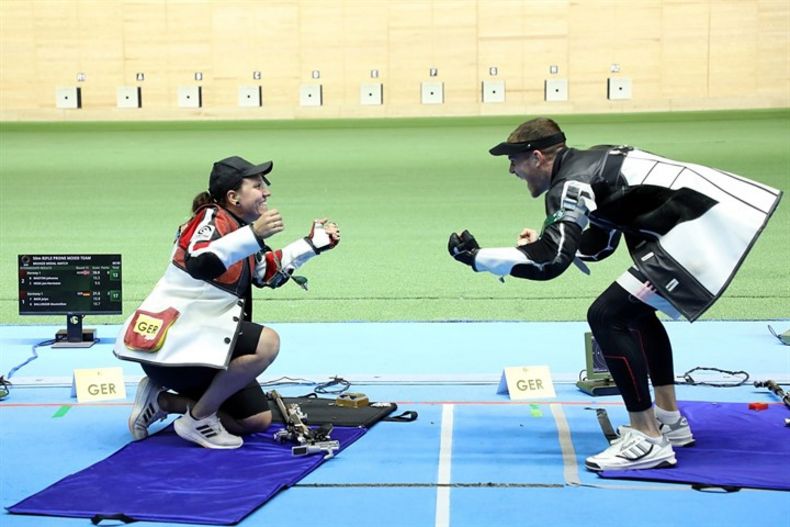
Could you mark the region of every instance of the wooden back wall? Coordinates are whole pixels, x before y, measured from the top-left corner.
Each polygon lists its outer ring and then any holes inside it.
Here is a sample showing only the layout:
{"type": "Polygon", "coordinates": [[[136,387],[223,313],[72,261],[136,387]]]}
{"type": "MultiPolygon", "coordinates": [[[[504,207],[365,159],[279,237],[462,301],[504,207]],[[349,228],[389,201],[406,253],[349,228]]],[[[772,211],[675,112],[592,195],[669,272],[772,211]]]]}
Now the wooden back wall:
{"type": "Polygon", "coordinates": [[[790,107],[790,2],[784,0],[121,0],[0,0],[0,120],[270,119],[581,113],[790,107]],[[80,86],[83,107],[76,111],[55,108],[55,89],[80,86]],[[115,106],[118,86],[141,86],[143,108],[122,110],[115,106]],[[627,77],[632,83],[632,99],[620,101],[607,100],[606,78],[627,77]],[[202,85],[203,106],[197,110],[177,107],[178,87],[202,85]],[[299,106],[299,86],[308,83],[322,83],[325,103],[320,107],[299,106]],[[544,102],[544,80],[567,79],[569,97],[567,102],[544,102]],[[482,103],[481,82],[489,80],[506,81],[506,102],[482,103]],[[444,104],[426,105],[420,103],[421,82],[444,82],[444,104]],[[261,85],[263,94],[261,107],[239,108],[238,92],[241,85],[261,85]],[[360,105],[360,84],[382,82],[383,105],[360,105]],[[203,81],[194,81],[195,72],[203,73],[203,81]],[[253,71],[261,71],[261,80],[253,80],[253,71]],[[311,78],[314,70],[321,72],[318,80],[311,78]],[[375,68],[380,77],[370,78],[375,68]]]}

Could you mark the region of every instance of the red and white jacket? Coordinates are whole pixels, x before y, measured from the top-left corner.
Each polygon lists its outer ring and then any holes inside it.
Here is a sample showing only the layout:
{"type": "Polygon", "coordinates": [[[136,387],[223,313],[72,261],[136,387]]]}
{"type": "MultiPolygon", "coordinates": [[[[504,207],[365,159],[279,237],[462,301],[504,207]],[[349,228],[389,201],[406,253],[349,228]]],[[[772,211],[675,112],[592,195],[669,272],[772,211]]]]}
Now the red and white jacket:
{"type": "Polygon", "coordinates": [[[178,311],[178,318],[168,330],[161,348],[157,352],[137,351],[128,347],[123,340],[134,314],[126,320],[116,341],[114,354],[121,359],[167,366],[204,366],[227,369],[239,322],[250,319],[251,303],[251,284],[260,287],[279,287],[287,281],[293,271],[316,254],[306,240],[300,239],[279,250],[274,250],[265,245],[248,224],[242,222],[223,208],[211,205],[199,209],[191,220],[180,229],[172,255],[172,260],[165,273],[138,309],[154,315],[172,309],[178,311]]]}

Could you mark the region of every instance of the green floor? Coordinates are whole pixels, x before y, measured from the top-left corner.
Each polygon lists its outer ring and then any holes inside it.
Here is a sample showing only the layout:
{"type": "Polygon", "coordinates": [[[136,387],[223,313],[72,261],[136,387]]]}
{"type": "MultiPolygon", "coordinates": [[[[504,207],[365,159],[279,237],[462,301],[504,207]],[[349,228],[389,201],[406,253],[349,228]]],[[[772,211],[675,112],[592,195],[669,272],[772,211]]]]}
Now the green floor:
{"type": "MultiPolygon", "coordinates": [[[[312,288],[306,293],[290,283],[281,289],[256,292],[256,321],[523,320],[583,320],[590,301],[628,266],[629,258],[624,248],[606,261],[593,266],[590,278],[571,268],[560,278],[546,283],[508,279],[503,285],[488,274],[475,274],[446,255],[448,233],[467,227],[484,246],[509,246],[523,227],[539,228],[544,218],[542,199],[532,200],[523,184],[507,173],[507,161],[486,153],[524,119],[520,117],[333,121],[140,123],[0,123],[0,312],[0,324],[60,322],[63,317],[19,317],[17,308],[16,255],[26,253],[121,253],[123,257],[124,315],[131,313],[165,269],[175,228],[188,217],[192,196],[205,189],[212,162],[235,153],[256,162],[275,160],[271,204],[283,213],[287,230],[270,241],[279,247],[306,234],[313,217],[329,216],[341,225],[344,240],[336,250],[310,262],[303,270],[312,288]]],[[[790,110],[556,117],[574,147],[606,143],[634,145],[661,155],[721,168],[790,191],[790,110]]],[[[790,207],[787,195],[724,297],[704,316],[709,319],[790,319],[790,207]]],[[[86,323],[119,323],[123,316],[87,318],[86,323]]]]}

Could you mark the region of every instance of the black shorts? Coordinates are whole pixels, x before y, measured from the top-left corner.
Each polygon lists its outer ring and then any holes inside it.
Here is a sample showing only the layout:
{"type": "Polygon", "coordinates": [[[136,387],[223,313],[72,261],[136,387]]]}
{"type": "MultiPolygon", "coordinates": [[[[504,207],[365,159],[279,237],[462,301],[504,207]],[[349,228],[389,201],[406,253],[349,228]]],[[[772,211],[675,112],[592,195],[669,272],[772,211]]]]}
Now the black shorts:
{"type": "MultiPolygon", "coordinates": [[[[158,384],[181,395],[196,401],[205,393],[214,378],[221,370],[207,367],[168,367],[145,364],[141,364],[148,377],[158,384]]],[[[236,419],[242,419],[269,410],[269,406],[266,395],[256,380],[252,380],[248,385],[232,395],[220,406],[220,410],[236,419]]],[[[239,327],[239,332],[231,355],[231,359],[241,356],[255,353],[263,326],[252,322],[242,321],[239,327]]]]}

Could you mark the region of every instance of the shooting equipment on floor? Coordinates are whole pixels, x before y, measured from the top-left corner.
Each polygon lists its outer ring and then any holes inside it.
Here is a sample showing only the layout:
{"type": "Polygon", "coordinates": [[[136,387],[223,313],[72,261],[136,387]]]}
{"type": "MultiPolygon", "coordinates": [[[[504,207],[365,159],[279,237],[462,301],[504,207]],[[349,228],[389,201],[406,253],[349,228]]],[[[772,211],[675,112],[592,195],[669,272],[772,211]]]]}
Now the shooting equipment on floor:
{"type": "Polygon", "coordinates": [[[765,381],[755,381],[754,384],[755,387],[760,388],[764,387],[769,389],[773,393],[790,409],[790,394],[785,393],[783,389],[776,382],[772,380],[767,380],[765,381]]]}
{"type": "Polygon", "coordinates": [[[274,434],[274,439],[280,443],[297,443],[292,448],[292,456],[301,456],[322,453],[325,459],[331,458],[340,447],[339,442],[330,438],[333,427],[331,424],[324,424],[317,428],[311,429],[302,421],[308,417],[302,411],[298,404],[294,403],[286,405],[282,398],[276,390],[272,390],[271,395],[282,415],[285,422],[285,427],[274,434]]]}

